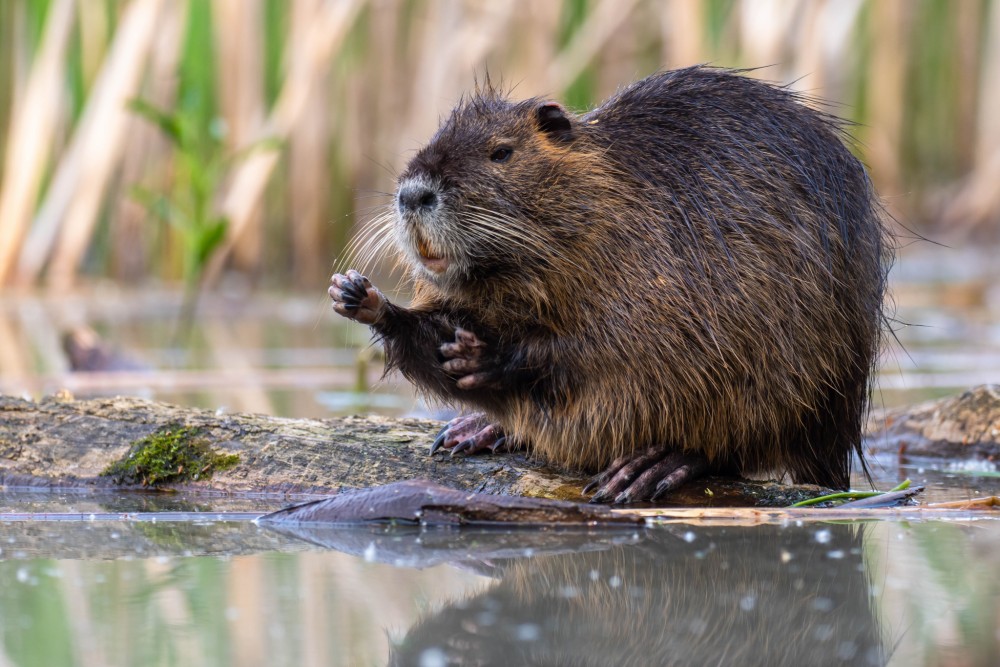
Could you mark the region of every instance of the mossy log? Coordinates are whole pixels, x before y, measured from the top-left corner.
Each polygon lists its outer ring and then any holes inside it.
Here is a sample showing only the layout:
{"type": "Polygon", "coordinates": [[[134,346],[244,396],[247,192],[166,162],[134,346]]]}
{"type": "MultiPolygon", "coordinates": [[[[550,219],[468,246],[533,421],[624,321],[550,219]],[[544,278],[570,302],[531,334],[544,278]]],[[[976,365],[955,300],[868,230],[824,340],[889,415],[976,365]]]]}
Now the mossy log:
{"type": "MultiPolygon", "coordinates": [[[[432,420],[355,417],[318,420],[280,418],[247,414],[223,414],[130,398],[78,400],[54,397],[36,402],[0,395],[0,486],[13,487],[155,488],[236,494],[327,495],[343,488],[366,488],[403,480],[422,478],[460,490],[580,501],[585,475],[549,467],[522,455],[473,456],[468,458],[428,457],[428,446],[441,424],[432,420]]],[[[978,387],[958,396],[873,418],[868,449],[925,455],[987,457],[1000,454],[1000,391],[994,386],[978,387]]],[[[796,487],[770,483],[711,478],[687,486],[668,500],[671,505],[739,505],[782,506],[821,493],[816,487],[796,487]]]]}
{"type": "MultiPolygon", "coordinates": [[[[0,395],[0,485],[11,487],[150,488],[238,494],[325,495],[347,488],[366,488],[403,480],[423,478],[452,488],[488,493],[581,501],[586,477],[578,473],[550,468],[522,454],[468,457],[428,456],[428,447],[442,423],[429,420],[353,417],[318,420],[281,418],[247,414],[221,414],[132,398],[76,400],[53,397],[36,402],[0,395]],[[123,463],[138,460],[138,448],[152,443],[172,451],[180,440],[178,433],[191,437],[217,461],[227,462],[219,469],[200,461],[175,459],[178,476],[164,476],[163,471],[123,473],[123,463]]],[[[729,504],[783,506],[820,493],[818,487],[790,487],[767,482],[709,479],[691,485],[671,498],[671,504],[729,504]]]]}

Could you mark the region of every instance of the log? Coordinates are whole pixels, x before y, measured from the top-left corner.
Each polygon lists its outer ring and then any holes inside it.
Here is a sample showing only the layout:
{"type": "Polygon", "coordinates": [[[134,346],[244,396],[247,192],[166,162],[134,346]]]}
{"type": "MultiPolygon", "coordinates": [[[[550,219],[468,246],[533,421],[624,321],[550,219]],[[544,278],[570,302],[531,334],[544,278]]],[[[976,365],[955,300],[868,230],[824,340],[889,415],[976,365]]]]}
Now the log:
{"type": "Polygon", "coordinates": [[[1000,459],[1000,384],[976,386],[956,396],[929,401],[916,405],[873,413],[867,426],[866,449],[873,453],[886,453],[909,457],[939,457],[959,459],[1000,459]]]}
{"type": "MultiPolygon", "coordinates": [[[[424,419],[392,419],[374,416],[309,420],[246,414],[223,414],[127,397],[76,400],[64,395],[33,401],[0,395],[0,486],[42,488],[152,488],[222,494],[273,495],[303,497],[332,494],[343,488],[368,488],[402,480],[423,479],[457,489],[485,493],[583,501],[581,490],[588,478],[579,473],[551,468],[522,454],[468,457],[428,456],[428,447],[442,423],[424,419]],[[209,463],[176,463],[177,477],[151,471],[102,475],[117,464],[135,462],[139,457],[136,448],[155,441],[170,449],[186,438],[206,448],[209,463]]],[[[771,482],[710,478],[690,484],[669,499],[671,505],[740,505],[785,506],[825,491],[813,486],[787,486],[771,482]]]]}
{"type": "MultiPolygon", "coordinates": [[[[224,414],[125,397],[79,400],[63,395],[35,401],[0,395],[0,483],[3,487],[58,488],[149,488],[223,494],[309,497],[334,493],[343,488],[365,488],[412,479],[423,479],[464,491],[581,501],[586,475],[549,467],[522,454],[468,457],[427,456],[428,446],[442,423],[424,419],[393,419],[373,416],[307,420],[247,414],[224,414]],[[169,448],[189,439],[204,449],[207,460],[171,462],[164,470],[126,470],[138,457],[137,448],[155,441],[169,448]]],[[[865,445],[869,451],[912,456],[942,456],[956,458],[994,458],[1000,456],[1000,388],[989,384],[946,399],[873,415],[865,445]]],[[[813,487],[708,477],[686,486],[666,501],[671,506],[784,506],[826,491],[813,487]]]]}

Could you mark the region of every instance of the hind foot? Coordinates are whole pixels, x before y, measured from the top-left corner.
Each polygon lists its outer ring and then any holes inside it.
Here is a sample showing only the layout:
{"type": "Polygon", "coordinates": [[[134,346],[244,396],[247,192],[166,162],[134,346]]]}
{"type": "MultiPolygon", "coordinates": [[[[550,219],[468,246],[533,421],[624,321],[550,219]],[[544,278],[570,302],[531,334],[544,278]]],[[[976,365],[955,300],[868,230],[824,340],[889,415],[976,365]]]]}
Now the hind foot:
{"type": "Polygon", "coordinates": [[[451,456],[476,454],[487,450],[493,453],[510,450],[510,446],[506,437],[500,427],[490,422],[483,413],[474,413],[453,419],[444,426],[431,446],[430,456],[442,448],[451,450],[451,456]]]}
{"type": "Polygon", "coordinates": [[[593,479],[584,489],[584,493],[597,489],[590,503],[603,503],[626,504],[647,500],[655,500],[685,483],[703,475],[708,469],[708,461],[703,455],[678,452],[675,448],[653,448],[618,458],[603,472],[593,479]]]}

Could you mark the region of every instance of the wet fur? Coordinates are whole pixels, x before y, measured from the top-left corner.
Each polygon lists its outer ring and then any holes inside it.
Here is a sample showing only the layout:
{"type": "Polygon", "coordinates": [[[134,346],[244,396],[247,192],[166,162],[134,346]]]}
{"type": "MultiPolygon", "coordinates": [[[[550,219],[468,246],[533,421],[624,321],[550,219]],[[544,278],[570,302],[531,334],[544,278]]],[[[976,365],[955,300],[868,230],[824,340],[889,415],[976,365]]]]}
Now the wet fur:
{"type": "Polygon", "coordinates": [[[631,85],[582,117],[565,112],[550,123],[540,115],[541,99],[512,102],[488,86],[458,106],[401,177],[431,181],[442,195],[440,212],[417,232],[400,218],[397,238],[414,265],[415,296],[409,309],[395,307],[377,330],[390,364],[431,395],[484,411],[512,436],[552,463],[596,472],[621,454],[660,444],[705,454],[716,469],[742,473],[785,470],[797,481],[847,488],[852,454],[860,454],[861,430],[882,329],[884,288],[891,252],[879,203],[863,165],[846,149],[840,121],[804,105],[794,92],[722,69],[697,67],[657,74],[631,85]],[[469,329],[489,345],[495,387],[465,391],[441,367],[440,344],[453,339],[456,326],[469,329]],[[413,257],[414,232],[454,260],[444,279],[424,271],[413,257]],[[509,162],[496,165],[487,157],[500,144],[515,148],[509,162]]]}

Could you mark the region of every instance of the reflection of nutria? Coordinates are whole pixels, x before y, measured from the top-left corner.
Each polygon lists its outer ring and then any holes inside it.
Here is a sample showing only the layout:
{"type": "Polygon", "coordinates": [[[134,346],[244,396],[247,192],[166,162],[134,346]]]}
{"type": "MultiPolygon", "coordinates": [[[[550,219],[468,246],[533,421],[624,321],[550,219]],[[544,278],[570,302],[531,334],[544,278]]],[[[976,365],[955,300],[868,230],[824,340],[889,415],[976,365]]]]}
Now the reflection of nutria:
{"type": "Polygon", "coordinates": [[[458,106],[402,174],[397,188],[395,233],[404,257],[412,264],[415,296],[409,309],[393,304],[356,271],[333,276],[329,290],[335,312],[371,326],[393,366],[429,394],[477,409],[478,413],[451,421],[434,445],[466,453],[521,443],[552,463],[603,472],[595,500],[623,502],[657,496],[706,471],[787,471],[795,481],[847,487],[852,453],[860,453],[861,424],[879,340],[889,250],[876,197],[864,169],[844,146],[838,120],[802,105],[791,91],[719,69],[696,67],[653,75],[626,88],[592,112],[578,116],[549,101],[510,102],[489,85],[458,106]]]}
{"type": "Polygon", "coordinates": [[[730,665],[772,667],[868,666],[886,664],[882,633],[862,555],[862,535],[857,526],[810,526],[804,528],[767,526],[750,528],[681,527],[676,537],[662,527],[647,531],[639,544],[619,545],[603,550],[493,562],[500,581],[483,592],[448,605],[419,620],[391,650],[390,665],[538,665],[607,666],[730,665]]]}

